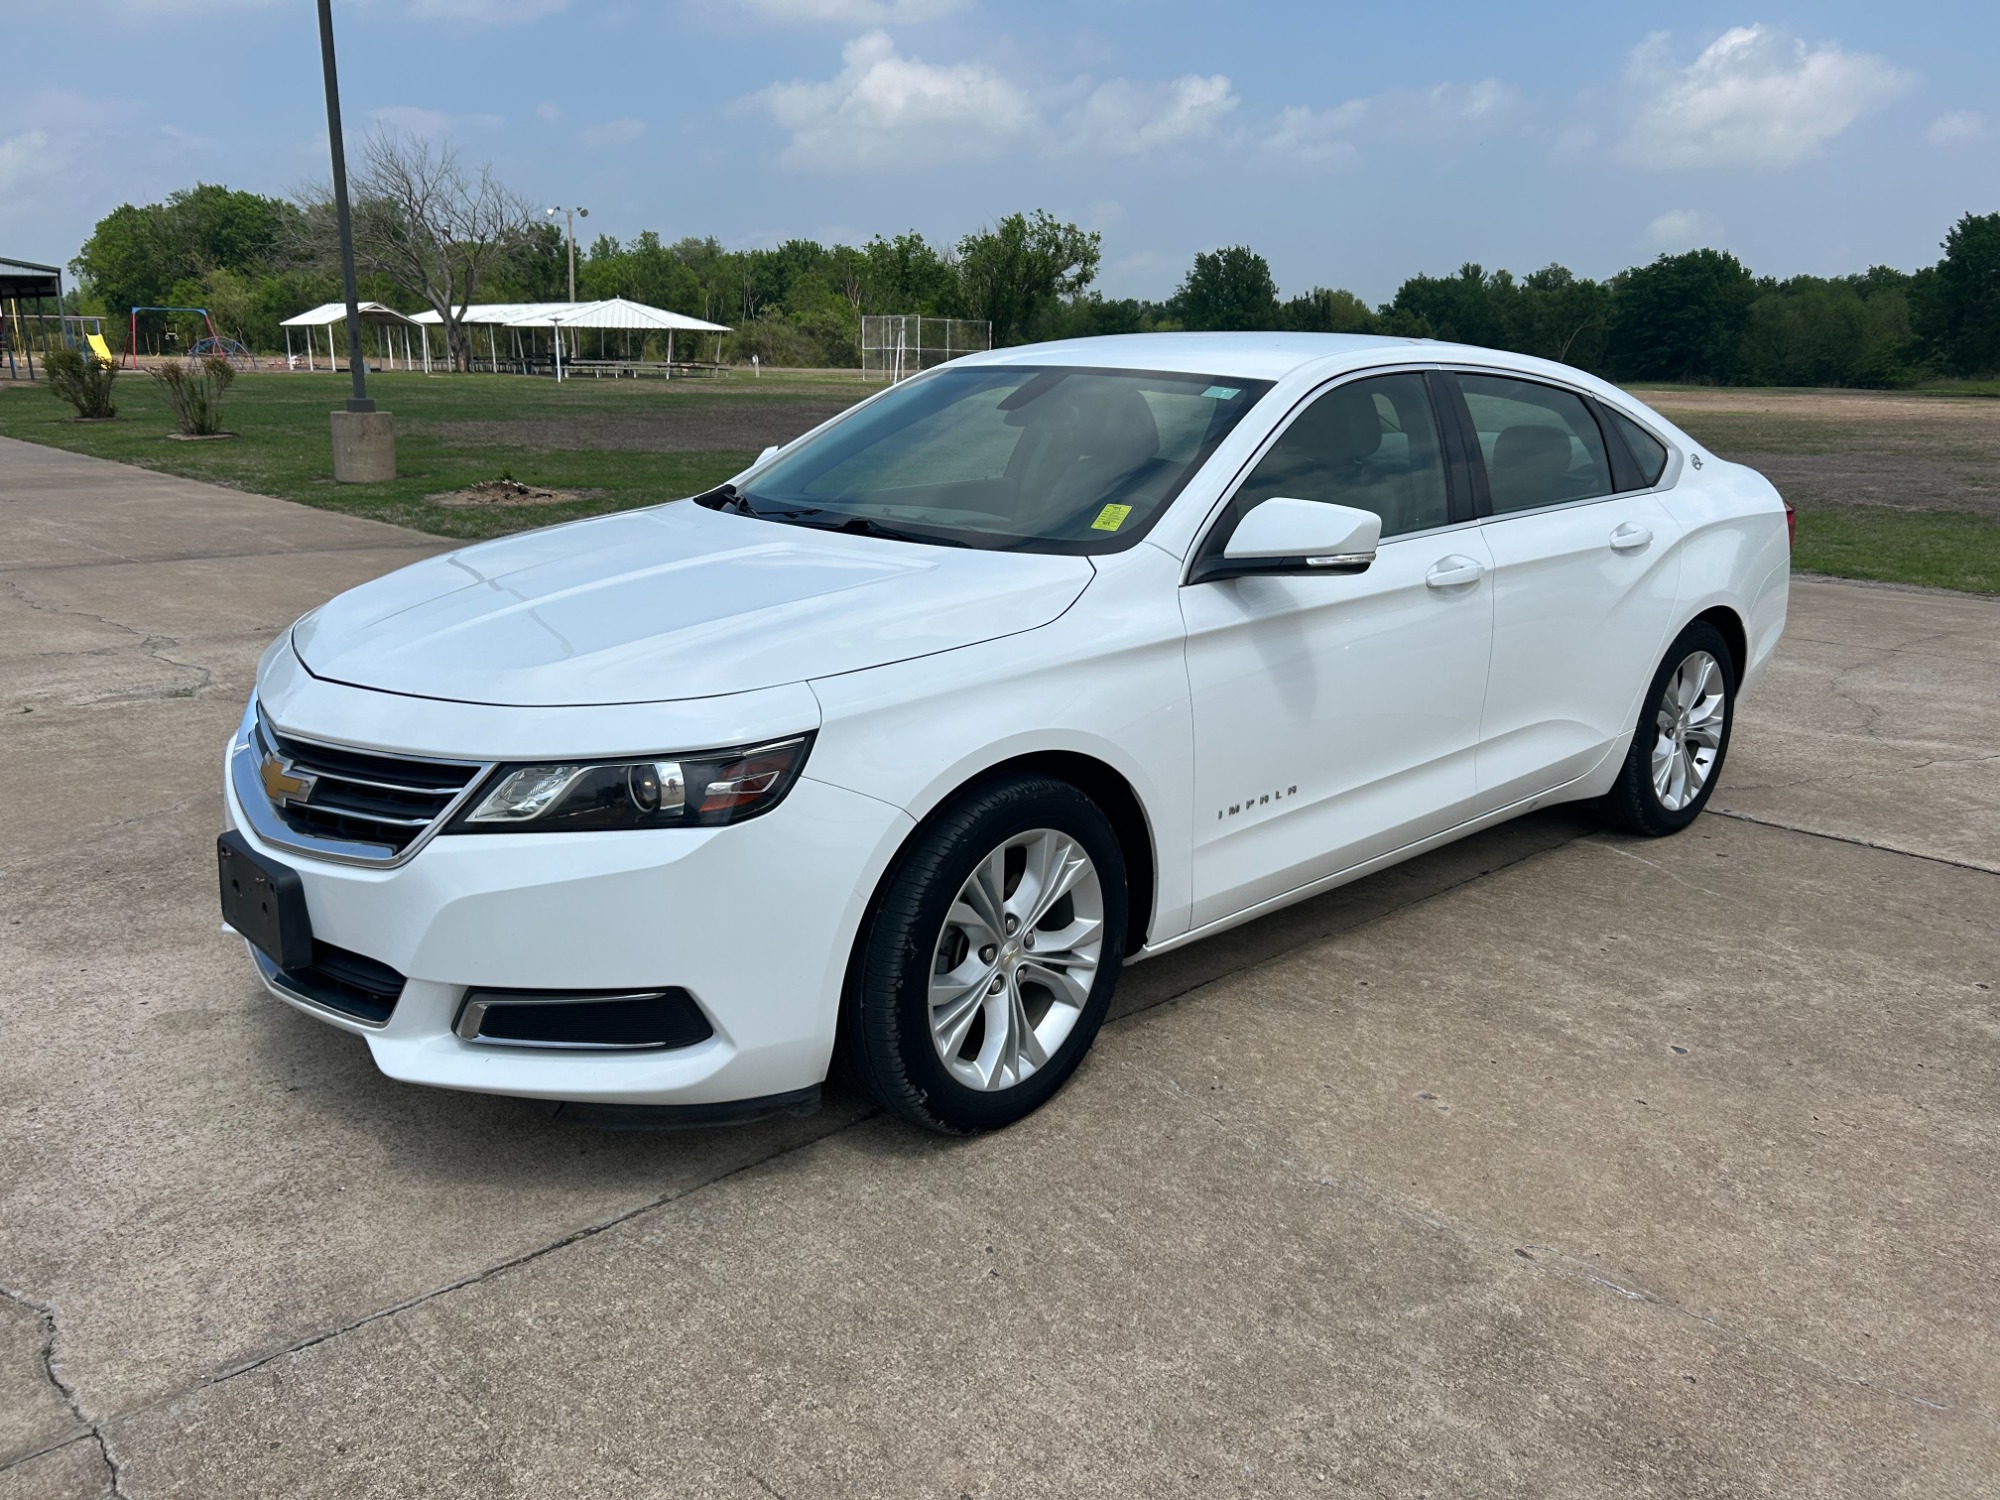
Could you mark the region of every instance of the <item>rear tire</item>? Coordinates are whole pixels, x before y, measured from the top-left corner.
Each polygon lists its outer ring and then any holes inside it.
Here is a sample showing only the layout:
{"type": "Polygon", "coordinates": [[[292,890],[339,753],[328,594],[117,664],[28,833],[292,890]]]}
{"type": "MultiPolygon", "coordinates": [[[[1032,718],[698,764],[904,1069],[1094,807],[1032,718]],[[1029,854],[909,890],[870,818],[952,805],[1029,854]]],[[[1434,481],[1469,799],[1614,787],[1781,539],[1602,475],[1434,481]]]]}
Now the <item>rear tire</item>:
{"type": "Polygon", "coordinates": [[[1045,776],[1017,776],[975,787],[932,819],[905,852],[884,886],[862,934],[843,1023],[843,1047],[849,1071],[879,1103],[912,1122],[943,1133],[967,1134],[1009,1125],[1045,1103],[1072,1075],[1101,1025],[1120,971],[1127,917],[1126,873],[1117,837],[1101,809],[1076,787],[1045,776]]]}
{"type": "Polygon", "coordinates": [[[1690,825],[1707,804],[1722,771],[1733,722],[1737,683],[1735,664],[1727,641],[1713,625],[1700,619],[1689,624],[1668,650],[1643,699],[1633,738],[1618,779],[1600,805],[1608,821],[1631,833],[1656,837],[1673,834],[1690,825]]]}

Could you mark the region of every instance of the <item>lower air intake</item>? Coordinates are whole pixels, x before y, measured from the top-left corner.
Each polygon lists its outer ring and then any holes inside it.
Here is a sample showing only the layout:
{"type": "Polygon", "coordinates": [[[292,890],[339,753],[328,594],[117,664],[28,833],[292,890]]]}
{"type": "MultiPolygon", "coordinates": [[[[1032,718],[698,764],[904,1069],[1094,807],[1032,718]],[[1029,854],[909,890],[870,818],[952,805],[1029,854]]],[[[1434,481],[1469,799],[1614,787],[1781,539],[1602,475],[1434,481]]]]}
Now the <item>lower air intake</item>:
{"type": "Polygon", "coordinates": [[[686,990],[672,987],[656,991],[562,992],[478,989],[467,992],[455,1031],[464,1040],[497,1045],[589,1050],[671,1049],[692,1046],[714,1034],[710,1022],[686,990]]]}

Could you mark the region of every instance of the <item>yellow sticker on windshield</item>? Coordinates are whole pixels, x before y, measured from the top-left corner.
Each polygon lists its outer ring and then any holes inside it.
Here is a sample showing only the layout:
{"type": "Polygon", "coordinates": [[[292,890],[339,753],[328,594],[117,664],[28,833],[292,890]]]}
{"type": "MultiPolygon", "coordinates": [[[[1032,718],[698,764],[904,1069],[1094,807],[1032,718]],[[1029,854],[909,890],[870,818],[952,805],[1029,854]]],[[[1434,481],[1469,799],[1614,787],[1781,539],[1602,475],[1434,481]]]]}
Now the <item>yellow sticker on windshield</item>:
{"type": "Polygon", "coordinates": [[[1091,529],[1106,531],[1117,531],[1130,513],[1132,506],[1117,504],[1107,504],[1101,510],[1097,518],[1093,521],[1091,529]]]}

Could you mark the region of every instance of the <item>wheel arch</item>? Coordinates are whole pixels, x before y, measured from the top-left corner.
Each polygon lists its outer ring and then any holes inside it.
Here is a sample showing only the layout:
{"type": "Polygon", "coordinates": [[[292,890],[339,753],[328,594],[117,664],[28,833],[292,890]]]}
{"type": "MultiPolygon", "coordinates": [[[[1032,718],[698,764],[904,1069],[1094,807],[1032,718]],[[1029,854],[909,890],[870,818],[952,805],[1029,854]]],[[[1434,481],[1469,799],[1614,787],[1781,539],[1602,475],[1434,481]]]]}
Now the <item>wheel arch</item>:
{"type": "MultiPolygon", "coordinates": [[[[1144,947],[1152,920],[1159,875],[1157,844],[1145,806],[1128,777],[1106,761],[1082,751],[1049,749],[1020,753],[981,767],[930,798],[928,807],[907,832],[882,872],[866,909],[872,911],[875,899],[900,868],[905,853],[942,813],[975,787],[1007,776],[1040,774],[1075,785],[1103,810],[1117,836],[1126,865],[1128,914],[1125,951],[1129,956],[1144,947]]],[[[854,938],[856,951],[867,936],[868,922],[865,916],[854,938]]]]}
{"type": "Polygon", "coordinates": [[[1734,677],[1741,684],[1749,666],[1749,652],[1747,628],[1741,614],[1729,605],[1718,604],[1705,609],[1690,620],[1709,623],[1720,632],[1731,653],[1734,677]]]}

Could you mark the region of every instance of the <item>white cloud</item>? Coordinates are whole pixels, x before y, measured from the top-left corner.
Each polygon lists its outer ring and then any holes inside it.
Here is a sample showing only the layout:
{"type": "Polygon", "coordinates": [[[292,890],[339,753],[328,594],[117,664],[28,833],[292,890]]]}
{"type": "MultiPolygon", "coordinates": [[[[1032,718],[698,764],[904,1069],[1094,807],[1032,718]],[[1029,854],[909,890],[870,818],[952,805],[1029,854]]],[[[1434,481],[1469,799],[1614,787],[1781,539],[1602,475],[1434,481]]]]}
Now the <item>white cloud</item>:
{"type": "Polygon", "coordinates": [[[1350,100],[1329,109],[1316,111],[1302,106],[1287,107],[1258,145],[1258,156],[1272,165],[1335,168],[1350,165],[1359,159],[1359,150],[1349,137],[1364,121],[1369,110],[1365,100],[1350,100]]]}
{"type": "Polygon", "coordinates": [[[1960,110],[1941,115],[1930,123],[1925,133],[1927,140],[1934,145],[1947,147],[1962,145],[1985,139],[1988,134],[1988,122],[1981,113],[1971,110],[1960,110]]]}
{"type": "Polygon", "coordinates": [[[989,157],[1034,130],[1039,120],[1027,94],[992,70],[977,64],[933,65],[899,54],[890,38],[879,30],[856,39],[843,48],[843,71],[827,82],[797,81],[770,85],[750,99],[792,135],[781,159],[789,166],[829,170],[895,167],[989,157]]]}
{"type": "Polygon", "coordinates": [[[1660,214],[1647,227],[1641,240],[1647,248],[1665,252],[1678,252],[1714,243],[1722,237],[1722,225],[1709,215],[1694,209],[1674,209],[1660,214]]]}
{"type": "Polygon", "coordinates": [[[1257,157],[1266,166],[1336,168],[1352,164],[1361,157],[1356,137],[1366,134],[1406,139],[1445,141],[1476,138],[1505,127],[1519,114],[1522,102],[1519,90],[1494,78],[1468,84],[1442,83],[1419,90],[1394,90],[1320,110],[1299,106],[1286,107],[1258,142],[1257,157]]]}
{"type": "MultiPolygon", "coordinates": [[[[454,133],[486,132],[500,128],[504,122],[501,116],[490,114],[456,115],[421,106],[394,104],[368,111],[368,118],[388,130],[425,140],[439,140],[454,133]]],[[[351,140],[352,124],[347,128],[351,140]]]]}
{"type": "Polygon", "coordinates": [[[31,129],[0,141],[0,192],[12,193],[40,175],[51,154],[49,138],[43,130],[31,129]]]}
{"type": "Polygon", "coordinates": [[[1621,153],[1632,162],[1663,169],[1732,166],[1779,169],[1806,159],[1866,113],[1898,97],[1914,84],[1914,76],[1883,58],[1826,45],[1815,48],[1761,24],[1727,30],[1685,69],[1672,66],[1666,33],[1653,34],[1633,52],[1627,81],[1643,100],[1621,153]]]}
{"type": "Polygon", "coordinates": [[[154,119],[127,100],[86,96],[67,89],[42,89],[16,100],[14,115],[28,127],[0,137],[0,202],[5,202],[10,242],[7,253],[43,263],[66,264],[96,221],[121,201],[148,202],[200,179],[216,165],[211,142],[154,119]]]}
{"type": "Polygon", "coordinates": [[[738,7],[764,19],[777,22],[827,23],[849,25],[907,24],[932,20],[964,8],[965,0],[734,0],[738,7]]]}
{"type": "Polygon", "coordinates": [[[577,132],[577,139],[580,144],[591,147],[602,147],[629,143],[641,137],[645,131],[644,122],[635,118],[625,117],[583,128],[577,132]]]}
{"type": "Polygon", "coordinates": [[[1485,134],[1503,126],[1516,116],[1521,104],[1520,91],[1511,85],[1490,78],[1467,85],[1443,83],[1421,90],[1397,90],[1373,99],[1373,112],[1385,130],[1398,135],[1428,138],[1446,138],[1485,134]]]}
{"type": "Polygon", "coordinates": [[[1210,137],[1239,102],[1226,75],[1188,75],[1168,83],[1145,83],[1117,78],[1098,85],[1070,116],[1061,135],[1068,148],[1090,154],[1126,156],[1143,154],[1166,148],[1190,145],[1210,137]]]}
{"type": "Polygon", "coordinates": [[[564,112],[553,100],[543,100],[537,104],[535,113],[541,119],[548,122],[554,122],[562,118],[564,112]]]}
{"type": "Polygon", "coordinates": [[[466,21],[499,25],[518,23],[537,19],[566,10],[570,0],[406,0],[406,14],[419,19],[466,21]]]}

